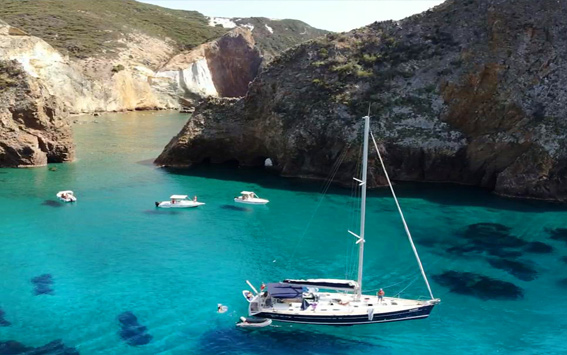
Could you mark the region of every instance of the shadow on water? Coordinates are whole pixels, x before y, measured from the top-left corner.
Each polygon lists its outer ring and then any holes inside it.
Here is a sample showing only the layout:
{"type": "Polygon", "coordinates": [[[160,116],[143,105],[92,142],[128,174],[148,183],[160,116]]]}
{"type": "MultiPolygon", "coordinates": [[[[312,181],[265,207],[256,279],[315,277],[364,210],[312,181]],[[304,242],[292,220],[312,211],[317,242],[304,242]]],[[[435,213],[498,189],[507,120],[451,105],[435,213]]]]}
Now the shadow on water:
{"type": "Polygon", "coordinates": [[[242,212],[253,211],[251,210],[253,209],[244,207],[229,205],[223,205],[219,207],[226,210],[239,211],[244,211],[242,212]]]}
{"type": "Polygon", "coordinates": [[[6,341],[0,341],[0,355],[16,355],[20,354],[25,355],[78,355],[79,353],[76,349],[72,347],[68,347],[60,340],[56,340],[49,343],[43,346],[39,347],[30,347],[16,341],[12,340],[6,341]]]}
{"type": "Polygon", "coordinates": [[[52,200],[45,200],[41,205],[43,206],[47,206],[51,207],[58,208],[63,206],[63,204],[58,201],[52,200]]]}
{"type": "Polygon", "coordinates": [[[378,345],[351,339],[347,339],[324,333],[294,329],[288,326],[272,327],[253,330],[247,329],[240,329],[235,327],[212,330],[205,333],[200,339],[198,347],[198,354],[233,354],[250,353],[257,354],[264,353],[272,355],[305,354],[341,354],[365,352],[370,351],[374,354],[390,354],[390,349],[378,345]]]}
{"type": "MultiPolygon", "coordinates": [[[[420,198],[437,204],[459,206],[472,206],[524,212],[567,211],[567,205],[543,201],[505,198],[496,195],[485,189],[477,187],[447,183],[403,182],[396,182],[396,194],[401,198],[420,198]]],[[[203,164],[188,168],[162,168],[170,174],[182,175],[257,184],[266,188],[314,193],[321,192],[324,182],[297,178],[283,178],[276,173],[262,168],[239,167],[233,163],[225,164],[203,164]]],[[[328,190],[330,194],[351,196],[350,186],[349,188],[335,184],[328,190]]],[[[369,190],[369,197],[391,197],[389,189],[384,187],[369,190]]]]}
{"type": "Polygon", "coordinates": [[[181,213],[180,211],[174,210],[155,209],[144,210],[143,212],[144,214],[157,215],[176,215],[181,213]]]}

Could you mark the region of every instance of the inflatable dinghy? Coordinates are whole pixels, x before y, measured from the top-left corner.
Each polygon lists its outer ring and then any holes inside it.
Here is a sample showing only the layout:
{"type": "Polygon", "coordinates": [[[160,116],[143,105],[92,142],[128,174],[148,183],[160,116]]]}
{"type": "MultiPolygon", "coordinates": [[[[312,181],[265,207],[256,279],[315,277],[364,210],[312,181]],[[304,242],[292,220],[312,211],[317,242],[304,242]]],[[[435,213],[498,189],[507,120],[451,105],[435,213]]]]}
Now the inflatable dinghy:
{"type": "Polygon", "coordinates": [[[260,318],[244,317],[240,317],[239,323],[238,321],[236,325],[239,327],[248,328],[260,328],[268,326],[272,324],[272,319],[260,318]]]}

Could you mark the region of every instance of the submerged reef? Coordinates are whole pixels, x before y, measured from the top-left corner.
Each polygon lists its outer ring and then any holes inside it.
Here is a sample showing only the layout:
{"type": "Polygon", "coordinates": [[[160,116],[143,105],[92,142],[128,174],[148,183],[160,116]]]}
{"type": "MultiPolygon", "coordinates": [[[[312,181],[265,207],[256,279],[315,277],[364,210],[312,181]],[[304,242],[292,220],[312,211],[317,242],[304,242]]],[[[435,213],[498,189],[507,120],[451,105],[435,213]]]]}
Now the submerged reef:
{"type": "Polygon", "coordinates": [[[505,259],[489,259],[488,261],[490,265],[494,267],[505,271],[519,279],[523,281],[530,281],[534,280],[537,276],[537,271],[527,264],[528,263],[513,260],[505,259]]]}
{"type": "Polygon", "coordinates": [[[9,340],[7,341],[0,341],[0,355],[20,355],[18,354],[27,355],[79,355],[79,352],[73,347],[69,347],[64,344],[61,340],[56,340],[49,343],[43,346],[39,347],[28,347],[23,344],[13,340],[9,340]]]}
{"type": "Polygon", "coordinates": [[[128,311],[119,315],[118,320],[122,329],[119,332],[119,334],[124,341],[128,344],[132,346],[144,345],[149,343],[153,337],[149,334],[147,334],[147,327],[140,325],[136,316],[132,312],[128,311]]]}
{"type": "Polygon", "coordinates": [[[433,280],[443,286],[449,288],[450,292],[472,296],[485,300],[491,299],[508,300],[518,299],[523,297],[523,290],[512,283],[491,278],[477,273],[451,271],[447,271],[441,274],[433,275],[433,280]]]}
{"type": "Polygon", "coordinates": [[[51,295],[55,293],[51,287],[53,283],[53,280],[52,275],[48,274],[42,274],[42,275],[32,278],[31,282],[35,286],[34,291],[35,295],[47,294],[51,295]]]}
{"type": "Polygon", "coordinates": [[[9,321],[5,320],[4,315],[5,314],[3,310],[1,308],[0,311],[0,327],[4,327],[12,325],[11,324],[9,321]]]}

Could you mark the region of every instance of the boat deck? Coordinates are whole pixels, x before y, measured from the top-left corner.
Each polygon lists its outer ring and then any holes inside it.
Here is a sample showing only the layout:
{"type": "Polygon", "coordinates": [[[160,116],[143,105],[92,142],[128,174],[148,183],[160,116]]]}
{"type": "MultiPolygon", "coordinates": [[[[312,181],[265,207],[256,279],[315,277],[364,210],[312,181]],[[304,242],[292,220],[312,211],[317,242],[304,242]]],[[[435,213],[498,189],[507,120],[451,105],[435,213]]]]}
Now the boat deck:
{"type": "Polygon", "coordinates": [[[271,305],[267,304],[261,304],[259,311],[265,313],[273,313],[295,315],[304,315],[308,314],[315,315],[327,315],[331,316],[350,315],[367,315],[370,311],[375,314],[405,311],[424,306],[426,302],[398,298],[386,297],[379,303],[377,296],[363,295],[360,300],[356,300],[354,295],[350,294],[330,293],[316,293],[317,299],[307,299],[308,307],[302,310],[302,302],[299,300],[283,300],[280,302],[275,302],[271,305]]]}

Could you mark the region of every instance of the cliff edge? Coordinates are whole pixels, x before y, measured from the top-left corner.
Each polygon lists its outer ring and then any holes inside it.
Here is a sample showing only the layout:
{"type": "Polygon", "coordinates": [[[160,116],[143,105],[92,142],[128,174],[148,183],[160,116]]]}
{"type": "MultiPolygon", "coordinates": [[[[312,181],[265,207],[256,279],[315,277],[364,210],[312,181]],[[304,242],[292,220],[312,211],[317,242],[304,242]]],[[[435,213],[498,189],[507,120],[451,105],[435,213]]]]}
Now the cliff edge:
{"type": "MultiPolygon", "coordinates": [[[[306,43],[285,52],[274,60],[253,82],[246,97],[239,99],[209,99],[198,107],[194,115],[158,158],[156,164],[171,166],[187,166],[205,161],[220,162],[236,159],[243,165],[260,165],[269,156],[283,175],[316,178],[326,177],[335,161],[347,148],[358,144],[360,119],[371,105],[373,131],[384,152],[391,175],[395,180],[452,182],[482,186],[509,196],[567,201],[567,70],[567,46],[564,35],[567,31],[567,3],[562,1],[449,0],[429,11],[397,22],[376,23],[344,34],[332,34],[306,43]]],[[[358,158],[357,149],[348,149],[337,176],[343,183],[350,180],[358,158]]],[[[385,184],[375,159],[370,164],[370,185],[375,186],[385,184]]]]}

